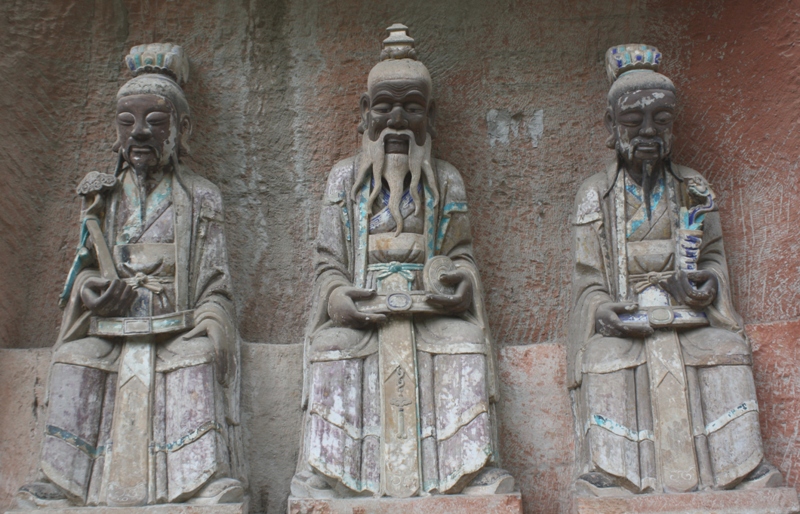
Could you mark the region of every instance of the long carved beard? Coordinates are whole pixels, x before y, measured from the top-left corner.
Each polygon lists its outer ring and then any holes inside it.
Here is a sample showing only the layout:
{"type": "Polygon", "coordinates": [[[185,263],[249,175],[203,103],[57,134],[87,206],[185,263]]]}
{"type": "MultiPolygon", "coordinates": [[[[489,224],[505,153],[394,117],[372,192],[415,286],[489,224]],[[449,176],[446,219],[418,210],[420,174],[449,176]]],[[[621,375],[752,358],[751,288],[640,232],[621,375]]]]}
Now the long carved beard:
{"type": "Polygon", "coordinates": [[[389,191],[389,211],[396,223],[396,235],[402,233],[404,222],[400,207],[406,176],[410,173],[411,177],[409,189],[415,208],[415,216],[420,213],[422,202],[417,190],[423,173],[433,198],[434,206],[438,204],[439,196],[436,178],[431,163],[431,139],[427,134],[424,145],[417,145],[412,132],[408,130],[399,131],[387,128],[380,135],[376,141],[371,141],[366,133],[362,136],[362,156],[350,197],[354,200],[371,170],[374,184],[367,203],[367,212],[371,212],[374,201],[380,193],[385,178],[389,191]],[[387,134],[406,134],[409,138],[409,154],[385,154],[384,139],[387,134]]]}
{"type": "Polygon", "coordinates": [[[657,182],[659,177],[663,171],[663,166],[655,166],[656,161],[652,160],[643,161],[642,170],[642,194],[645,204],[645,208],[648,221],[651,221],[652,190],[657,182]]]}
{"type": "MultiPolygon", "coordinates": [[[[665,169],[679,181],[683,181],[672,172],[670,160],[671,148],[661,137],[644,138],[636,137],[626,143],[621,142],[619,136],[617,136],[616,148],[617,152],[617,172],[614,179],[615,183],[624,162],[632,163],[634,156],[634,152],[642,142],[655,142],[658,146],[658,159],[642,161],[642,192],[647,218],[651,222],[652,190],[665,169]]],[[[608,195],[614,186],[613,182],[604,197],[608,195]]]]}

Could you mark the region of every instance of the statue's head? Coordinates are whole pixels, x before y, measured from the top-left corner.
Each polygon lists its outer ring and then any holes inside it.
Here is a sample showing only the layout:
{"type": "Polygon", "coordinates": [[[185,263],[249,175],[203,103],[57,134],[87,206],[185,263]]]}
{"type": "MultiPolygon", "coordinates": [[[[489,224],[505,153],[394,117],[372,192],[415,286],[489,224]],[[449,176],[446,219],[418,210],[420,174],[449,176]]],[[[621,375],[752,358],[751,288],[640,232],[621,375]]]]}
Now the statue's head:
{"type": "Polygon", "coordinates": [[[360,101],[362,142],[363,152],[353,191],[353,197],[363,185],[369,171],[372,171],[373,186],[368,203],[370,207],[384,186],[390,190],[389,208],[397,223],[399,233],[402,229],[403,221],[400,215],[399,204],[404,188],[408,188],[418,210],[421,205],[418,188],[423,173],[434,198],[434,202],[438,202],[438,191],[434,173],[430,163],[431,140],[434,136],[435,107],[431,77],[425,65],[418,61],[413,39],[407,34],[408,28],[401,24],[395,24],[388,28],[389,36],[383,42],[381,61],[368,73],[367,92],[363,94],[360,101]],[[406,178],[410,173],[410,181],[406,182],[406,178]]]}
{"type": "Polygon", "coordinates": [[[113,147],[129,165],[138,171],[145,171],[160,168],[172,162],[178,162],[181,156],[188,153],[188,139],[191,133],[190,110],[181,86],[188,80],[188,62],[179,46],[155,43],[133,47],[125,61],[134,76],[117,92],[117,140],[113,147]]]}
{"type": "MultiPolygon", "coordinates": [[[[362,120],[359,131],[366,134],[371,141],[377,141],[385,129],[398,130],[409,130],[413,133],[414,141],[418,146],[424,145],[428,136],[434,137],[435,107],[431,77],[427,68],[422,62],[418,61],[413,39],[408,34],[406,25],[396,24],[387,29],[390,35],[383,42],[381,61],[368,73],[367,92],[362,95],[360,107],[362,120]]],[[[409,145],[392,144],[388,153],[397,153],[396,148],[409,145]]]]}
{"type": "Polygon", "coordinates": [[[668,160],[672,150],[673,136],[672,132],[677,100],[675,87],[671,80],[658,72],[661,54],[656,47],[640,44],[614,46],[606,52],[606,68],[612,84],[608,94],[608,106],[605,118],[605,124],[610,133],[607,145],[618,152],[619,158],[629,165],[640,168],[646,162],[654,163],[668,160]]]}

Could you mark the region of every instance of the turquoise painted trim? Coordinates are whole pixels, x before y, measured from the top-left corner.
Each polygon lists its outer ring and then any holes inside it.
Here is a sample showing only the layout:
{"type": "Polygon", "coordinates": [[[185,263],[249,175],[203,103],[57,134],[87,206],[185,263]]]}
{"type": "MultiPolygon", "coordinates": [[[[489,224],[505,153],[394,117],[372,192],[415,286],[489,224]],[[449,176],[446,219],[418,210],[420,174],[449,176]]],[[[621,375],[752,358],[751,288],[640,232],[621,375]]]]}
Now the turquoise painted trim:
{"type": "Polygon", "coordinates": [[[436,253],[435,242],[436,238],[435,231],[435,215],[433,194],[426,182],[424,189],[425,189],[425,233],[426,237],[427,259],[431,259],[436,253]]]}
{"type": "Polygon", "coordinates": [[[365,181],[358,195],[357,204],[358,224],[356,242],[356,252],[355,287],[364,288],[366,280],[367,247],[369,217],[367,211],[367,203],[369,195],[369,181],[365,181]]]}
{"type": "Polygon", "coordinates": [[[444,206],[443,211],[445,215],[451,212],[462,212],[466,213],[468,211],[466,202],[450,202],[444,206]]]}
{"type": "Polygon", "coordinates": [[[216,422],[211,421],[204,423],[184,436],[170,443],[154,443],[150,445],[151,453],[160,452],[174,452],[194,442],[210,431],[221,432],[221,426],[216,422]]]}
{"type": "MultiPolygon", "coordinates": [[[[644,202],[628,223],[628,228],[626,236],[629,237],[646,221],[647,217],[645,210],[645,205],[644,202]]],[[[651,214],[654,213],[665,192],[665,184],[663,178],[660,178],[653,191],[651,199],[652,199],[650,208],[651,214]]],[[[625,189],[639,201],[643,201],[641,192],[639,187],[632,184],[626,184],[625,189]]]]}
{"type": "Polygon", "coordinates": [[[342,205],[341,209],[342,217],[342,221],[345,227],[345,236],[347,241],[349,242],[352,240],[352,236],[351,231],[352,233],[347,207],[346,205],[342,205]]]}
{"type": "Polygon", "coordinates": [[[435,250],[436,254],[440,253],[443,242],[451,217],[451,213],[464,213],[468,212],[467,206],[467,202],[449,202],[444,206],[442,218],[440,221],[435,240],[435,250]]]}
{"type": "Polygon", "coordinates": [[[76,435],[67,430],[51,425],[47,425],[44,434],[57,438],[78,449],[93,459],[95,459],[105,455],[106,451],[106,447],[104,446],[95,447],[79,436],[76,435]]]}
{"type": "Polygon", "coordinates": [[[89,250],[85,247],[89,234],[86,224],[87,219],[83,219],[81,223],[80,236],[80,242],[76,251],[76,255],[67,277],[65,285],[59,297],[59,306],[64,307],[68,301],[75,281],[79,273],[86,265],[89,261],[91,255],[89,250]]]}
{"type": "Polygon", "coordinates": [[[415,263],[401,263],[394,261],[387,263],[379,263],[371,264],[367,267],[367,271],[371,272],[380,271],[376,278],[376,284],[379,290],[383,279],[395,274],[400,274],[407,282],[407,290],[411,291],[413,287],[415,275],[411,272],[416,271],[421,271],[425,268],[423,264],[415,263]]]}

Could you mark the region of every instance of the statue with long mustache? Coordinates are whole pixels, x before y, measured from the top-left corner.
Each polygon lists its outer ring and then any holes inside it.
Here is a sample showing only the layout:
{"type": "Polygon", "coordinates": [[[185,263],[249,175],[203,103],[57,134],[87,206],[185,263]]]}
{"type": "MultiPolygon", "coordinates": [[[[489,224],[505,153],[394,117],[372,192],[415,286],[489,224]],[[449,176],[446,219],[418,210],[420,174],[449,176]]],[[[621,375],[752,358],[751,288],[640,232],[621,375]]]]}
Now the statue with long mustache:
{"type": "Polygon", "coordinates": [[[411,497],[447,493],[491,494],[512,492],[514,479],[499,466],[494,409],[497,393],[493,350],[486,320],[478,271],[473,258],[464,184],[458,171],[448,163],[430,157],[436,116],[429,70],[417,60],[413,42],[403,25],[393,25],[383,46],[382,61],[369,72],[367,92],[361,97],[362,152],[335,165],[329,175],[323,201],[318,232],[312,311],[305,342],[304,418],[301,455],[292,486],[293,497],[320,499],[359,496],[411,497]]]}
{"type": "Polygon", "coordinates": [[[658,72],[661,55],[656,48],[645,45],[623,45],[610,48],[605,57],[610,80],[605,124],[609,132],[608,146],[616,151],[616,160],[608,169],[585,180],[575,199],[573,296],[568,349],[568,383],[571,388],[579,442],[577,491],[584,495],[619,496],[641,493],[670,493],[779,486],[783,480],[779,471],[764,461],[752,367],[752,354],[740,317],[734,309],[715,195],[700,173],[671,161],[677,94],[673,82],[658,72]]]}

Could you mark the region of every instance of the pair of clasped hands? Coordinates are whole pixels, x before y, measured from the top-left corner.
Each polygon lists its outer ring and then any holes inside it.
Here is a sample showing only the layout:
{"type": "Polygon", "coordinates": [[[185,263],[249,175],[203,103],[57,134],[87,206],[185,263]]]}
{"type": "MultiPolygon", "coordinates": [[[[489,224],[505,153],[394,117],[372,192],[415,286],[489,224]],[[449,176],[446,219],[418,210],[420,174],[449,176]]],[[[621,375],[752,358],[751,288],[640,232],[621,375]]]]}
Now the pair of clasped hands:
{"type": "MultiPolygon", "coordinates": [[[[124,316],[129,310],[137,296],[133,287],[122,279],[107,279],[99,277],[91,277],[86,280],[81,288],[80,295],[84,305],[95,315],[102,317],[124,316]]],[[[201,320],[192,330],[183,335],[183,339],[190,339],[201,336],[206,336],[216,343],[222,341],[224,336],[222,326],[210,319],[201,320]]]]}
{"type": "MultiPolygon", "coordinates": [[[[688,271],[678,270],[666,279],[659,281],[659,286],[672,296],[679,305],[684,305],[698,311],[703,309],[712,303],[717,296],[718,286],[716,275],[709,271],[688,271]]],[[[654,330],[651,326],[644,324],[625,323],[619,318],[619,314],[632,314],[639,309],[638,304],[627,302],[610,302],[599,305],[595,313],[595,332],[607,337],[625,337],[640,338],[647,337],[653,334],[654,330]]]]}
{"type": "MultiPolygon", "coordinates": [[[[361,288],[349,286],[339,286],[332,292],[328,301],[328,314],[335,325],[358,329],[373,325],[379,325],[385,323],[388,319],[385,314],[360,312],[355,302],[361,300],[369,300],[377,294],[375,290],[361,288]]],[[[426,301],[448,314],[456,315],[468,309],[472,303],[473,297],[473,285],[469,274],[463,270],[457,269],[453,271],[441,273],[438,277],[438,281],[444,286],[457,288],[453,294],[441,294],[430,292],[426,295],[426,301]]]]}

